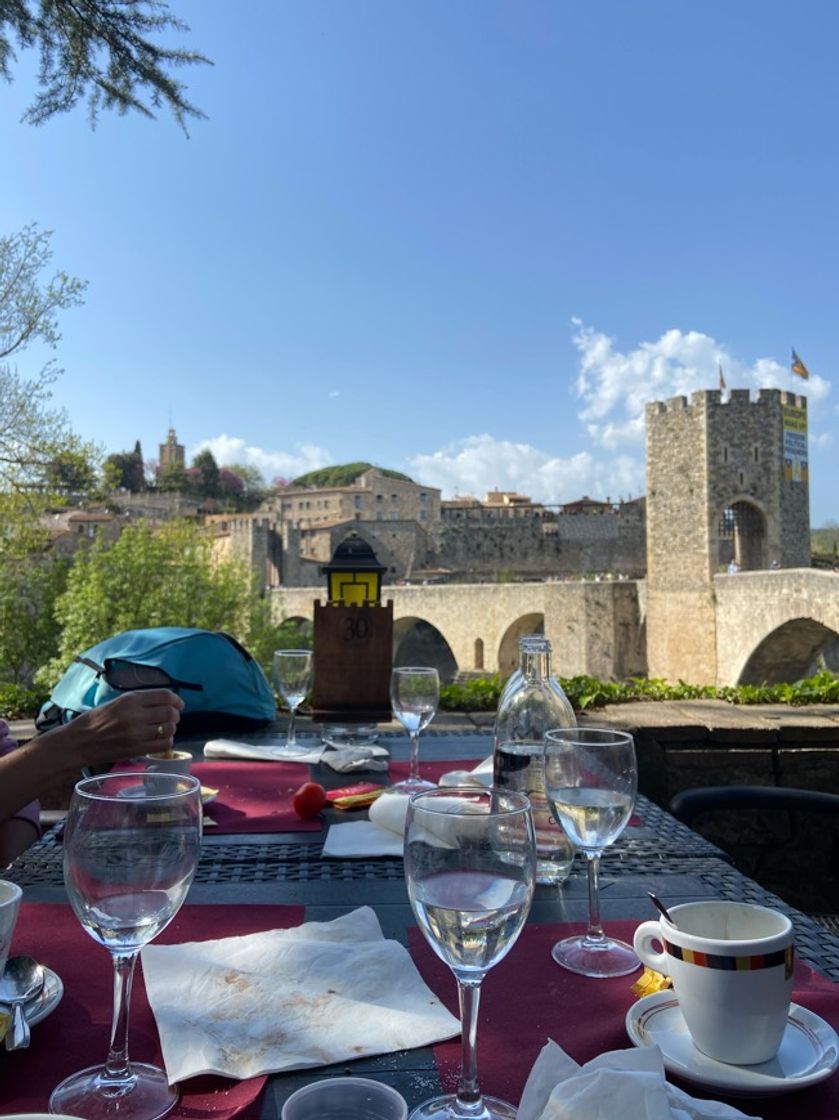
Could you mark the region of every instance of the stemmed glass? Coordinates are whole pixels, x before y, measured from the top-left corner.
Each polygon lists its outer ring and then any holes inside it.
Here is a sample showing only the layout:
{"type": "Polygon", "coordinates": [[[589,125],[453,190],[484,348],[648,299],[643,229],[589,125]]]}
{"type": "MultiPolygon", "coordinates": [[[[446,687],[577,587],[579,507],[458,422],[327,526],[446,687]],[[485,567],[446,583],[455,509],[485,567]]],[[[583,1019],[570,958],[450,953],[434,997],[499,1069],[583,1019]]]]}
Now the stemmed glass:
{"type": "Polygon", "coordinates": [[[632,736],[626,732],[593,728],[549,729],[544,740],[545,787],[551,810],[574,844],[586,854],[588,871],[589,919],[586,933],[559,941],[552,949],[552,959],[567,969],[588,976],[601,978],[627,975],[639,967],[640,962],[632,947],[605,934],[600,919],[599,892],[599,864],[603,850],[617,839],[630,819],[637,790],[637,764],[632,736]]]}
{"type": "Polygon", "coordinates": [[[514,1120],[517,1108],[497,1098],[481,1095],[478,1081],[476,1040],[480,989],[485,973],[509,952],[522,929],[532,902],[536,868],[535,835],[529,801],[523,793],[495,788],[480,790],[462,787],[422,791],[411,797],[407,807],[404,854],[405,874],[411,907],[423,934],[436,954],[451,968],[457,980],[462,1022],[462,1069],[456,1092],[429,1100],[413,1111],[409,1120],[514,1120]]]}
{"type": "Polygon", "coordinates": [[[109,1052],[105,1064],[84,1069],[60,1083],[50,1097],[50,1111],[98,1120],[159,1120],[175,1106],[179,1091],[169,1086],[165,1071],[151,1064],[128,1061],[128,1020],[134,969],[139,951],[168,925],[181,907],[194,876],[200,854],[202,827],[200,784],[195,777],[160,772],[148,783],[146,774],[107,774],[82,780],[74,788],[64,834],[64,879],[71,907],[88,935],[111,952],[114,968],[114,1006],[109,1052]]]}
{"type": "Polygon", "coordinates": [[[291,751],[301,749],[297,743],[295,733],[295,722],[297,709],[303,701],[311,688],[313,673],[313,654],[311,650],[278,650],[273,653],[272,668],[274,684],[289,708],[290,713],[287,738],[284,746],[291,751]]]}
{"type": "Polygon", "coordinates": [[[420,777],[418,755],[419,735],[428,725],[436,713],[439,701],[439,677],[435,667],[396,667],[392,670],[390,692],[393,715],[402,725],[410,736],[410,760],[408,777],[390,787],[389,790],[409,794],[434,787],[433,783],[426,781],[420,777]]]}

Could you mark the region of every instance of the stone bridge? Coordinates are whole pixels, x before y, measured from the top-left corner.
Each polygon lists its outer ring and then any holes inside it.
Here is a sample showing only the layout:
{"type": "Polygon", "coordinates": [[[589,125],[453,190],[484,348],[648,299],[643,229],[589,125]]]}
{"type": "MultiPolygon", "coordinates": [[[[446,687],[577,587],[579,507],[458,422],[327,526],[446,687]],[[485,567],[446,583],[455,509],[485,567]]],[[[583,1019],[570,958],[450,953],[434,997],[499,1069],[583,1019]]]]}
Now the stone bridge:
{"type": "MultiPolygon", "coordinates": [[[[519,636],[542,629],[554,647],[553,671],[562,676],[586,674],[602,679],[625,679],[634,675],[660,675],[648,664],[646,646],[646,590],[644,581],[593,582],[570,581],[537,583],[436,585],[386,587],[383,594],[394,603],[394,630],[397,645],[421,622],[429,628],[451,672],[481,670],[509,673],[517,662],[519,636]]],[[[689,632],[680,644],[683,663],[672,678],[719,685],[794,680],[805,674],[817,654],[839,635],[839,574],[813,569],[789,569],[716,576],[707,594],[714,605],[716,681],[699,680],[689,632]]],[[[324,588],[320,587],[273,589],[274,619],[312,619],[314,599],[324,599],[324,588]]],[[[678,603],[672,603],[669,616],[678,618],[678,603]]]]}

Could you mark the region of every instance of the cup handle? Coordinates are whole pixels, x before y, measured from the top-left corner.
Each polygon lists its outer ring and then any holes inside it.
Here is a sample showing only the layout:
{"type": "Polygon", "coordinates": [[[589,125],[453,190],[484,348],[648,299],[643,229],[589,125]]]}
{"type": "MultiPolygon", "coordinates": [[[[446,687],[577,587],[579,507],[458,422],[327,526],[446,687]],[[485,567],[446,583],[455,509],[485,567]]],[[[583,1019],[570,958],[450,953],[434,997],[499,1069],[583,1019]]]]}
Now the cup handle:
{"type": "Polygon", "coordinates": [[[661,927],[659,921],[647,921],[638,926],[634,934],[633,943],[635,951],[643,963],[652,969],[665,975],[669,975],[668,959],[666,953],[653,951],[653,941],[661,942],[662,938],[661,927]]]}

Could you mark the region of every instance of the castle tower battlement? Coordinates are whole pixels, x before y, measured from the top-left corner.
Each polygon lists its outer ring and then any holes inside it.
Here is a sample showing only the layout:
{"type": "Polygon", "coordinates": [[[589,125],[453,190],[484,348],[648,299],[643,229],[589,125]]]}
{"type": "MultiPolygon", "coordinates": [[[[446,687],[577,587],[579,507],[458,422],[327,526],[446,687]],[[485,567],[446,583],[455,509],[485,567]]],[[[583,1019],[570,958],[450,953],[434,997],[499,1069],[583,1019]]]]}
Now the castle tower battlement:
{"type": "Polygon", "coordinates": [[[647,405],[647,584],[650,598],[648,620],[651,675],[678,678],[678,643],[688,641],[706,653],[693,661],[704,664],[696,679],[716,680],[714,617],[711,583],[719,572],[764,568],[809,566],[809,504],[806,397],[776,389],[759,389],[753,398],[748,389],[734,389],[726,399],[720,390],[706,390],[647,405]]]}

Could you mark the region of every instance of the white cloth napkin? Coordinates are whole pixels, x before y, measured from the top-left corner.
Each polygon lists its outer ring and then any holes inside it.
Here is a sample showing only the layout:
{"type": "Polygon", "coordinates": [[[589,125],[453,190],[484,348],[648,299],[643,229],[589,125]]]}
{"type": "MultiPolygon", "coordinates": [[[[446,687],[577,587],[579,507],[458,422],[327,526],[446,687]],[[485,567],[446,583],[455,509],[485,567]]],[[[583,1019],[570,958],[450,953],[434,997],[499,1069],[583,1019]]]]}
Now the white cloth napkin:
{"type": "Polygon", "coordinates": [[[204,753],[205,758],[231,758],[262,761],[284,761],[308,763],[319,763],[324,752],[324,746],[319,742],[310,747],[301,742],[296,748],[287,749],[284,742],[256,744],[249,744],[227,739],[217,739],[205,742],[204,753]]]}
{"type": "Polygon", "coordinates": [[[661,1050],[656,1046],[607,1052],[580,1067],[554,1041],[549,1041],[538,1056],[524,1089],[518,1111],[518,1120],[616,1120],[621,1117],[629,1117],[633,1120],[757,1120],[724,1103],[694,1098],[666,1082],[661,1050]]]}
{"type": "Polygon", "coordinates": [[[218,940],[171,945],[147,945],[141,953],[147,993],[158,1027],[167,1075],[171,1084],[205,1072],[244,1079],[269,1072],[305,1068],[430,1044],[459,1034],[460,1025],[423,982],[405,947],[384,938],[377,917],[369,907],[362,907],[333,921],[218,940]]]}

